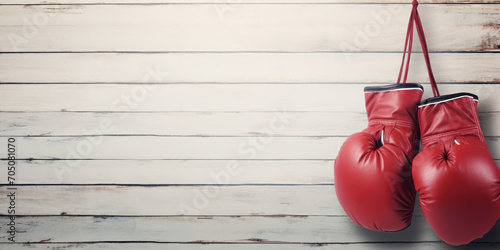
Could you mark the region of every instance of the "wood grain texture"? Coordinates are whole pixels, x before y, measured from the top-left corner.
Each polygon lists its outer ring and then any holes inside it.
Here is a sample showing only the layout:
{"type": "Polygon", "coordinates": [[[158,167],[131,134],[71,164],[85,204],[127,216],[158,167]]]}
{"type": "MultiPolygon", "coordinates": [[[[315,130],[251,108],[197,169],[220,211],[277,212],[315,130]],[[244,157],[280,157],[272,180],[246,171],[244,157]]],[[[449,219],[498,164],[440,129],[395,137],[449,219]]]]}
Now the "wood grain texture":
{"type": "MultiPolygon", "coordinates": [[[[127,250],[134,250],[139,248],[154,249],[168,249],[191,250],[199,249],[206,250],[248,250],[252,249],[261,250],[330,250],[334,249],[339,250],[362,250],[366,249],[383,250],[415,249],[438,250],[452,250],[457,248],[441,242],[427,242],[425,243],[360,243],[348,244],[350,243],[334,244],[315,243],[307,244],[240,244],[236,243],[230,244],[184,244],[180,243],[176,244],[166,243],[128,243],[120,245],[120,249],[127,250]]],[[[44,243],[40,244],[34,243],[13,245],[1,244],[0,242],[0,247],[9,247],[14,250],[36,249],[55,250],[69,248],[73,249],[94,250],[110,249],[112,247],[117,246],[112,243],[67,244],[63,243],[44,243]]],[[[499,243],[474,243],[460,247],[461,249],[468,250],[478,249],[485,250],[497,250],[500,245],[499,243]]]]}
{"type": "MultiPolygon", "coordinates": [[[[287,244],[267,243],[269,244],[255,244],[241,243],[219,244],[215,243],[209,244],[171,243],[159,243],[128,243],[120,244],[120,249],[127,250],[134,250],[142,248],[157,250],[171,249],[188,250],[249,250],[253,249],[260,250],[353,250],[364,250],[368,249],[379,250],[421,249],[432,250],[453,250],[457,247],[448,245],[443,242],[402,243],[342,243],[338,244],[332,243],[287,244]]],[[[88,250],[97,250],[110,249],[117,246],[115,243],[83,243],[79,244],[63,243],[38,243],[16,244],[5,244],[0,243],[0,247],[16,250],[38,249],[43,250],[75,249],[88,250]]],[[[467,250],[497,250],[500,245],[500,243],[483,243],[479,242],[469,244],[461,247],[460,249],[467,250]]]]}
{"type": "MultiPolygon", "coordinates": [[[[105,136],[103,137],[20,137],[16,139],[19,150],[16,156],[20,159],[139,159],[326,159],[333,159],[346,137],[272,137],[268,136],[240,137],[185,137],[131,136],[105,136]]],[[[0,158],[5,159],[8,152],[0,152],[0,158]]],[[[492,141],[491,146],[497,148],[497,141],[492,141]]]]}
{"type": "MultiPolygon", "coordinates": [[[[23,160],[18,162],[17,184],[31,184],[35,185],[58,184],[82,184],[87,185],[92,184],[147,185],[214,185],[224,181],[229,185],[266,184],[273,185],[286,184],[333,184],[333,160],[212,160],[91,160],[87,161],[55,160],[23,160]]],[[[1,184],[7,184],[6,173],[0,172],[1,184]]]]}
{"type": "MultiPolygon", "coordinates": [[[[74,185],[175,185],[214,185],[223,181],[230,185],[301,185],[305,184],[312,185],[330,185],[334,183],[333,160],[190,160],[91,160],[86,161],[70,160],[23,160],[18,162],[19,167],[17,184],[46,185],[59,184],[74,185]],[[233,167],[235,172],[228,173],[233,167]]],[[[7,184],[5,174],[0,173],[2,184],[7,184]]],[[[496,164],[500,167],[500,160],[496,160],[496,164]]]]}
{"type": "MultiPolygon", "coordinates": [[[[110,242],[168,242],[215,243],[219,242],[232,243],[244,242],[249,243],[278,243],[282,242],[303,244],[308,243],[340,243],[357,242],[361,243],[372,242],[440,242],[439,238],[435,235],[423,217],[414,217],[412,225],[407,229],[398,233],[389,233],[369,231],[356,225],[346,217],[304,216],[272,216],[268,217],[254,216],[221,217],[88,217],[54,216],[56,217],[18,217],[19,228],[29,227],[30,231],[19,232],[19,241],[35,243],[40,241],[49,242],[92,242],[97,243],[101,241],[110,242]]],[[[486,242],[499,243],[500,228],[498,222],[494,229],[477,242],[486,242]]]]}
{"type": "MultiPolygon", "coordinates": [[[[366,113],[327,112],[281,112],[275,112],[149,112],[141,113],[127,112],[123,113],[105,112],[94,113],[70,112],[6,112],[0,113],[0,136],[68,136],[119,135],[202,136],[251,136],[266,133],[265,128],[275,121],[277,113],[290,118],[290,122],[284,127],[273,132],[273,136],[347,136],[365,129],[367,125],[366,113]],[[100,129],[102,122],[108,120],[113,122],[112,129],[104,130],[100,129]]],[[[500,136],[500,112],[487,112],[478,114],[484,136],[500,136]]]]}
{"type": "MultiPolygon", "coordinates": [[[[106,136],[84,137],[20,137],[16,139],[19,150],[16,156],[20,159],[72,159],[76,160],[97,159],[127,159],[131,160],[138,159],[148,160],[177,159],[255,159],[270,160],[274,159],[313,160],[331,160],[335,158],[341,146],[347,137],[274,137],[267,135],[248,137],[187,137],[155,136],[106,136]]],[[[496,137],[486,137],[486,142],[494,159],[500,159],[500,139],[496,137]]],[[[7,151],[0,152],[0,158],[7,159],[7,151]]]]}
{"type": "MultiPolygon", "coordinates": [[[[196,112],[220,112],[265,111],[277,112],[284,111],[304,111],[351,112],[360,113],[365,112],[363,88],[368,84],[239,84],[167,84],[157,85],[129,84],[30,84],[0,84],[0,111],[17,111],[21,112],[42,111],[80,111],[103,112],[107,111],[116,112],[168,111],[177,112],[191,111],[196,112]]],[[[470,92],[479,96],[478,112],[495,112],[500,111],[500,100],[495,93],[500,90],[500,84],[441,84],[439,88],[442,94],[450,94],[460,92],[470,92]]],[[[432,97],[432,92],[429,84],[425,84],[424,98],[432,97]]]]}
{"type": "MultiPolygon", "coordinates": [[[[38,51],[42,52],[81,51],[125,51],[142,52],[172,51],[304,51],[308,52],[327,51],[402,51],[403,43],[411,5],[355,4],[249,4],[225,5],[222,0],[220,4],[140,5],[59,5],[21,6],[0,6],[0,41],[0,51],[38,51]]],[[[494,15],[500,11],[500,7],[496,5],[424,5],[419,7],[431,51],[498,51],[500,44],[500,16],[494,15]]]]}
{"type": "MultiPolygon", "coordinates": [[[[232,5],[248,3],[267,3],[278,4],[299,3],[303,3],[307,4],[312,3],[331,3],[335,4],[340,3],[357,3],[355,4],[366,3],[376,4],[385,3],[397,3],[410,4],[405,0],[203,0],[205,1],[197,0],[149,0],[145,2],[137,0],[48,0],[24,0],[20,1],[16,0],[3,0],[0,5],[15,4],[40,4],[44,5],[49,4],[96,4],[94,3],[103,4],[144,4],[148,3],[179,4],[195,4],[214,3],[224,5],[232,5]]],[[[431,3],[436,4],[479,3],[498,3],[498,0],[420,0],[419,3],[423,4],[427,4],[431,3]]]]}
{"type": "MultiPolygon", "coordinates": [[[[88,215],[111,216],[161,216],[194,215],[226,216],[249,215],[274,215],[278,214],[295,215],[345,215],[336,197],[334,185],[270,186],[228,186],[213,185],[209,186],[163,186],[145,187],[123,186],[25,186],[17,188],[16,195],[19,207],[16,211],[16,215],[88,215]],[[61,203],[62,196],[65,202],[61,203]]],[[[8,206],[3,198],[0,202],[1,207],[8,206]]],[[[10,193],[7,189],[0,192],[4,196],[10,193]]],[[[0,211],[0,215],[8,215],[6,211],[0,211]]]]}
{"type": "MultiPolygon", "coordinates": [[[[101,53],[97,54],[77,53],[48,54],[42,53],[24,53],[20,54],[0,54],[0,82],[7,83],[175,83],[202,83],[206,82],[221,83],[247,82],[252,83],[349,83],[395,83],[401,61],[401,53],[354,53],[348,55],[344,53],[175,53],[129,54],[101,53]]],[[[440,53],[431,55],[436,81],[443,83],[498,83],[500,78],[500,61],[495,53],[440,53]]],[[[412,69],[409,75],[409,82],[428,82],[423,56],[416,53],[413,57],[412,69]]]]}
{"type": "MultiPolygon", "coordinates": [[[[362,113],[328,112],[271,112],[140,112],[112,113],[66,112],[31,112],[27,113],[7,112],[0,113],[0,135],[9,136],[34,136],[103,135],[163,135],[194,136],[198,135],[211,136],[250,136],[264,133],[264,129],[276,121],[276,126],[287,125],[280,129],[276,129],[273,134],[277,136],[323,136],[348,135],[366,128],[367,121],[366,114],[362,113]],[[113,129],[104,131],[99,128],[103,120],[113,120],[113,129]],[[277,124],[277,113],[290,119],[288,124],[277,124]]],[[[490,121],[500,120],[500,113],[484,113],[482,121],[490,121]]],[[[488,135],[500,135],[500,130],[495,127],[484,131],[488,135]]]]}

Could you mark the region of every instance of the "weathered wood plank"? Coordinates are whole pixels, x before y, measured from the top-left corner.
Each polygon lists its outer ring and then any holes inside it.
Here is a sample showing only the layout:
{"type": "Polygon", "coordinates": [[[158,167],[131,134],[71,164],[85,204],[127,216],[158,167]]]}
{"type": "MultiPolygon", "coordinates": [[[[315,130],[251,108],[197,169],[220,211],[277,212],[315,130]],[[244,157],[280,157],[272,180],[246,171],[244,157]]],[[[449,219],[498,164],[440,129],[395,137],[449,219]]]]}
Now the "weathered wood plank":
{"type": "MultiPolygon", "coordinates": [[[[97,250],[119,248],[125,250],[148,249],[163,249],[195,250],[199,249],[206,250],[248,250],[252,249],[261,250],[330,250],[360,250],[373,249],[380,250],[384,249],[391,250],[409,249],[430,250],[453,250],[457,248],[442,242],[427,242],[425,243],[355,243],[351,244],[347,243],[333,244],[314,243],[308,244],[240,244],[236,243],[230,244],[193,244],[171,243],[118,243],[85,243],[81,244],[53,243],[45,243],[39,244],[35,243],[21,244],[16,245],[0,243],[0,247],[8,247],[13,250],[40,249],[54,250],[75,248],[85,250],[97,250]]],[[[500,243],[472,243],[460,247],[464,250],[474,250],[478,249],[485,250],[498,250],[500,243]]]]}
{"type": "MultiPolygon", "coordinates": [[[[191,111],[198,112],[207,111],[211,112],[216,111],[322,111],[349,112],[365,112],[363,88],[369,85],[363,84],[162,84],[158,85],[126,84],[32,84],[28,85],[20,84],[2,84],[0,88],[0,111],[93,111],[97,112],[114,111],[191,111]]],[[[442,95],[460,92],[470,92],[479,96],[479,112],[495,112],[500,111],[500,100],[496,94],[500,89],[500,84],[440,84],[439,88],[442,95]]],[[[429,85],[425,84],[424,99],[433,95],[429,85]]]]}
{"type": "MultiPolygon", "coordinates": [[[[248,4],[226,5],[221,0],[219,4],[141,5],[72,5],[0,6],[0,51],[186,51],[401,51],[411,5],[355,4],[334,5],[316,4],[248,4]]],[[[472,51],[499,50],[500,18],[496,13],[500,12],[500,5],[421,5],[420,11],[428,40],[429,48],[433,51],[472,51]]]]}
{"type": "MultiPolygon", "coordinates": [[[[231,85],[203,84],[197,85],[185,84],[151,85],[155,89],[149,90],[141,87],[144,85],[118,85],[114,84],[92,85],[80,85],[76,84],[62,85],[0,85],[0,110],[5,111],[144,111],[249,111],[255,110],[264,111],[282,110],[299,111],[357,111],[364,112],[364,103],[363,86],[350,84],[334,85],[310,84],[306,85],[272,84],[235,84],[231,85]],[[139,93],[137,98],[132,99],[131,95],[135,92],[139,93]],[[146,98],[140,95],[146,89],[146,98]],[[125,101],[121,96],[127,97],[125,101]]],[[[457,85],[456,89],[462,91],[466,89],[484,89],[486,85],[457,85]]],[[[492,92],[500,86],[491,85],[481,92],[482,96],[492,92]]],[[[500,111],[499,105],[487,105],[487,107],[494,107],[500,111]]],[[[489,98],[488,100],[495,101],[499,98],[489,98]]]]}
{"type": "MultiPolygon", "coordinates": [[[[18,159],[66,159],[70,160],[89,159],[141,159],[145,160],[182,159],[243,159],[312,160],[331,160],[335,158],[341,146],[347,137],[274,137],[267,135],[248,137],[187,137],[153,136],[103,136],[81,137],[18,137],[16,141],[18,150],[17,155],[18,159]]],[[[485,137],[488,147],[494,159],[500,159],[500,137],[485,137]]],[[[0,153],[0,158],[7,159],[7,149],[0,153]]]]}
{"type": "MultiPolygon", "coordinates": [[[[53,160],[23,160],[17,162],[18,167],[16,184],[77,184],[89,185],[104,184],[127,185],[180,185],[217,184],[217,179],[212,176],[224,176],[232,166],[240,170],[242,174],[230,174],[229,184],[237,185],[262,184],[333,184],[333,160],[267,160],[263,161],[255,160],[224,161],[218,160],[104,160],[78,161],[53,160]]],[[[1,184],[8,184],[4,173],[0,172],[1,184]]],[[[500,166],[500,160],[496,160],[497,165],[500,166]]]]}
{"type": "MultiPolygon", "coordinates": [[[[196,112],[111,113],[102,112],[96,113],[66,112],[5,112],[0,114],[0,136],[66,136],[81,135],[85,136],[96,135],[163,135],[186,136],[250,136],[264,133],[263,129],[270,126],[276,114],[272,112],[232,112],[228,113],[196,112]],[[113,122],[112,129],[105,131],[99,129],[103,120],[109,120],[113,122]]],[[[281,136],[347,136],[364,129],[367,124],[366,113],[323,112],[282,112],[281,114],[290,118],[290,123],[281,130],[275,131],[274,135],[281,136]]],[[[500,112],[479,113],[482,129],[484,136],[500,136],[500,112]]]]}
{"type": "MultiPolygon", "coordinates": [[[[261,217],[257,216],[245,217],[105,217],[86,217],[57,216],[53,217],[21,217],[15,218],[19,229],[17,236],[17,242],[80,242],[78,243],[103,241],[110,242],[117,241],[132,242],[136,241],[157,242],[168,242],[215,243],[219,242],[234,243],[239,242],[256,243],[277,243],[282,242],[302,244],[306,243],[393,242],[414,242],[423,241],[440,242],[439,238],[434,234],[423,217],[415,217],[411,226],[402,232],[394,233],[375,232],[364,229],[356,225],[346,217],[300,216],[282,217],[261,217]]],[[[485,237],[477,241],[499,243],[500,235],[500,222],[485,237]]],[[[8,241],[4,237],[3,242],[8,241]]]]}
{"type": "MultiPolygon", "coordinates": [[[[315,83],[345,83],[349,82],[364,83],[395,83],[401,60],[401,53],[227,53],[152,53],[148,54],[86,53],[32,53],[10,54],[0,54],[0,82],[9,83],[137,83],[145,82],[154,83],[204,83],[208,82],[221,83],[247,82],[252,83],[315,83]]],[[[496,53],[440,53],[430,55],[437,82],[447,83],[480,82],[491,82],[498,83],[500,78],[500,62],[496,53]]],[[[417,82],[429,82],[422,54],[414,54],[409,80],[417,82]]]]}
{"type": "MultiPolygon", "coordinates": [[[[367,123],[366,113],[320,112],[230,112],[216,113],[206,112],[124,113],[91,113],[69,112],[15,113],[0,113],[0,135],[7,136],[28,136],[47,135],[51,136],[72,135],[127,135],[140,134],[144,135],[213,136],[250,136],[263,133],[262,129],[270,127],[270,123],[274,124],[277,114],[290,118],[290,122],[282,129],[275,131],[275,135],[296,136],[322,136],[349,135],[365,128],[367,123]],[[99,130],[100,124],[104,119],[113,121],[113,128],[108,131],[99,130]]],[[[485,113],[482,120],[493,123],[500,121],[500,113],[485,113]]],[[[500,128],[498,134],[495,127],[487,131],[500,136],[500,128]]],[[[275,123],[281,127],[282,124],[275,123]]]]}
{"type": "MultiPolygon", "coordinates": [[[[308,4],[321,3],[331,3],[335,4],[340,3],[369,3],[373,4],[388,3],[399,3],[408,4],[408,1],[402,0],[148,0],[147,3],[151,4],[151,3],[174,4],[178,3],[183,4],[199,4],[214,3],[224,5],[234,5],[252,3],[270,3],[277,4],[300,3],[308,4]]],[[[40,4],[44,5],[51,4],[91,4],[95,3],[104,4],[144,4],[144,1],[134,0],[48,0],[50,1],[42,0],[3,0],[0,5],[15,4],[40,4]]],[[[469,3],[498,3],[498,0],[420,0],[419,3],[424,4],[434,3],[435,4],[446,4],[469,3]]]]}
{"type": "MultiPolygon", "coordinates": [[[[333,184],[333,160],[319,160],[315,161],[307,160],[296,161],[292,160],[267,160],[263,161],[255,160],[224,161],[218,160],[92,160],[88,161],[42,160],[21,160],[17,162],[16,184],[84,184],[157,185],[178,185],[215,184],[224,177],[230,177],[227,184],[333,184]],[[230,173],[231,168],[235,169],[230,173]]],[[[0,171],[0,184],[7,184],[6,171],[0,171]]]]}
{"type": "MultiPolygon", "coordinates": [[[[16,215],[81,215],[162,216],[185,215],[209,215],[213,216],[242,215],[271,215],[280,214],[303,215],[345,215],[336,197],[333,185],[272,186],[227,186],[214,185],[210,186],[163,186],[147,187],[125,186],[18,186],[16,192],[16,215]]],[[[0,199],[0,205],[8,208],[8,199],[0,199]]],[[[11,191],[4,188],[0,192],[4,198],[11,191]]],[[[226,182],[224,177],[217,176],[218,182],[222,184],[226,182]]],[[[8,215],[6,211],[0,211],[0,215],[8,215]]]]}
{"type": "MultiPolygon", "coordinates": [[[[297,244],[250,244],[246,243],[218,244],[163,243],[84,243],[80,244],[64,243],[24,243],[16,244],[0,243],[2,249],[20,250],[35,249],[53,250],[68,249],[99,250],[119,248],[123,250],[151,249],[156,250],[172,249],[181,250],[197,250],[199,249],[206,250],[287,250],[361,250],[371,249],[378,250],[393,250],[408,249],[431,250],[454,250],[458,247],[449,245],[443,242],[425,242],[423,243],[351,243],[327,244],[323,243],[297,244]]],[[[500,247],[500,243],[472,243],[459,248],[463,250],[496,250],[500,247]]]]}
{"type": "MultiPolygon", "coordinates": [[[[250,137],[199,137],[121,136],[73,137],[18,137],[16,141],[18,150],[17,155],[19,159],[145,159],[333,159],[346,137],[274,137],[267,135],[250,137]]],[[[6,159],[7,151],[0,152],[0,158],[6,159]]],[[[493,144],[496,150],[496,141],[492,140],[493,144]]]]}

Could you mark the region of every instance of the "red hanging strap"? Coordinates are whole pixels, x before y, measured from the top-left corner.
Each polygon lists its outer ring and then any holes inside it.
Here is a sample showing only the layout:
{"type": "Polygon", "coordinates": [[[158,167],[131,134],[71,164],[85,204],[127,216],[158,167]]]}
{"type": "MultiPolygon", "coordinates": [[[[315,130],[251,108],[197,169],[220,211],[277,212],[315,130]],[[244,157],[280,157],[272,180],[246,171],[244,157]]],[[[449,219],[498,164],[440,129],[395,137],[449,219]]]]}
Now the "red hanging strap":
{"type": "Polygon", "coordinates": [[[413,34],[413,30],[414,16],[416,8],[414,6],[411,13],[406,35],[405,44],[402,61],[399,74],[398,77],[397,83],[400,83],[400,81],[405,63],[405,58],[407,50],[409,44],[409,49],[407,62],[407,66],[405,72],[405,76],[403,82],[404,83],[406,83],[407,76],[409,67],[410,59],[412,48],[413,34]]]}
{"type": "Polygon", "coordinates": [[[408,51],[408,56],[406,64],[405,73],[403,80],[403,83],[406,83],[407,78],[409,69],[410,60],[410,56],[412,51],[413,31],[413,25],[415,24],[419,38],[427,68],[430,81],[434,96],[440,96],[439,92],[431,67],[428,49],[420,17],[417,9],[418,5],[418,0],[413,0],[412,4],[413,6],[408,26],[402,62],[399,73],[397,83],[400,83],[401,78],[405,61],[406,52],[408,51]]]}

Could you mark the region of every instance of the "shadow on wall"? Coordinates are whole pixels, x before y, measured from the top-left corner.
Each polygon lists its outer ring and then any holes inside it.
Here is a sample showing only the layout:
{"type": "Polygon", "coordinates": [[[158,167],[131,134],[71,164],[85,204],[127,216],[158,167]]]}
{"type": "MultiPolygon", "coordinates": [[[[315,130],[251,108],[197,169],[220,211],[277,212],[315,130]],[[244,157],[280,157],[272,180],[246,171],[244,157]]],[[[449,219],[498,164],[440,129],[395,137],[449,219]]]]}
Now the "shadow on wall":
{"type": "Polygon", "coordinates": [[[487,241],[500,243],[500,220],[498,220],[494,227],[481,239],[476,240],[473,242],[476,242],[487,241]]]}
{"type": "MultiPolygon", "coordinates": [[[[422,215],[417,215],[413,217],[413,223],[406,229],[399,232],[378,232],[369,230],[361,227],[352,222],[350,224],[353,228],[353,232],[363,239],[367,242],[418,242],[425,238],[428,243],[434,242],[433,247],[424,249],[434,249],[434,247],[438,247],[438,249],[468,250],[477,249],[485,250],[494,249],[499,249],[500,241],[500,221],[499,219],[492,229],[482,238],[476,240],[469,244],[460,246],[452,246],[440,240],[427,223],[422,215]]],[[[392,250],[392,248],[387,249],[387,244],[381,244],[380,246],[375,245],[370,249],[381,250],[392,250]]],[[[398,244],[394,244],[394,249],[398,249],[402,246],[398,244]]]]}

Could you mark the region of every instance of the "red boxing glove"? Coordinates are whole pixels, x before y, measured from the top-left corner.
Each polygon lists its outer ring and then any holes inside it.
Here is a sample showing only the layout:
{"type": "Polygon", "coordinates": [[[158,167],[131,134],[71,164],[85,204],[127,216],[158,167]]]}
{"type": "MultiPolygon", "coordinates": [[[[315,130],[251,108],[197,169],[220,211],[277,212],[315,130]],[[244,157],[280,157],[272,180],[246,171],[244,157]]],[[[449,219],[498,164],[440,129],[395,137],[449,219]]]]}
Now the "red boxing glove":
{"type": "Polygon", "coordinates": [[[377,231],[399,231],[410,225],[416,196],[411,174],[411,162],[418,150],[419,138],[419,132],[417,124],[417,106],[421,99],[423,92],[422,86],[417,84],[396,84],[387,86],[365,88],[365,101],[368,119],[368,127],[361,132],[352,135],[345,141],[340,150],[334,164],[334,177],[337,197],[344,210],[351,219],[360,226],[377,231]]]}
{"type": "Polygon", "coordinates": [[[481,237],[491,229],[500,215],[500,171],[489,152],[484,137],[480,128],[477,112],[477,96],[467,93],[459,93],[427,99],[420,104],[418,110],[422,141],[422,150],[413,161],[413,177],[416,189],[419,193],[419,202],[425,218],[438,236],[447,243],[454,245],[466,244],[477,238],[481,237]]]}

